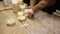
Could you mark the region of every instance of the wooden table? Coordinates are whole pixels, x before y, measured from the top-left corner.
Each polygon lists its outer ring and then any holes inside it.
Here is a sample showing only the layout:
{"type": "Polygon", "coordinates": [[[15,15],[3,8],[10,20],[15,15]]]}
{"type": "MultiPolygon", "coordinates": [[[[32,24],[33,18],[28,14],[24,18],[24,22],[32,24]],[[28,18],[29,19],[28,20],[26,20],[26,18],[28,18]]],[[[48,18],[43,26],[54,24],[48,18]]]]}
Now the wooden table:
{"type": "Polygon", "coordinates": [[[60,34],[60,20],[59,19],[56,19],[53,16],[51,16],[46,13],[43,12],[43,11],[39,11],[39,12],[37,12],[34,17],[34,19],[27,19],[25,22],[19,22],[19,21],[17,21],[16,25],[13,26],[12,27],[7,26],[6,23],[4,21],[7,17],[12,16],[10,14],[8,15],[7,11],[9,12],[9,11],[12,11],[12,10],[6,10],[6,11],[2,11],[0,12],[0,34],[60,34]],[[8,16],[6,17],[6,16],[8,16]],[[23,24],[22,23],[23,23],[23,24]]]}
{"type": "Polygon", "coordinates": [[[5,7],[3,3],[4,2],[0,2],[0,11],[2,10],[11,9],[14,7],[10,6],[5,7]]]}

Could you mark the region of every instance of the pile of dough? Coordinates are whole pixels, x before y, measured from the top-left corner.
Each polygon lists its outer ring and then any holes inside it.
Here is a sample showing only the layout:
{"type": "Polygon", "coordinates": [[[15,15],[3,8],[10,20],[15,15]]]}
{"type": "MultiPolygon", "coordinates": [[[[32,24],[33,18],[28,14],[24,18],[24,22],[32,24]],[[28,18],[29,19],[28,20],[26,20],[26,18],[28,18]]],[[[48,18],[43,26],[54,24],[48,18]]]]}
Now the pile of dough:
{"type": "Polygon", "coordinates": [[[9,26],[12,26],[16,24],[16,23],[15,19],[11,19],[7,20],[6,24],[9,26]]]}
{"type": "Polygon", "coordinates": [[[23,12],[21,11],[22,12],[18,12],[18,16],[23,16],[23,12]]]}
{"type": "Polygon", "coordinates": [[[20,20],[18,21],[25,21],[26,19],[26,17],[25,16],[21,16],[17,18],[20,20]]]}
{"type": "Polygon", "coordinates": [[[27,14],[23,14],[23,11],[19,12],[18,13],[18,17],[19,21],[25,21],[27,16],[29,15],[27,14]]]}

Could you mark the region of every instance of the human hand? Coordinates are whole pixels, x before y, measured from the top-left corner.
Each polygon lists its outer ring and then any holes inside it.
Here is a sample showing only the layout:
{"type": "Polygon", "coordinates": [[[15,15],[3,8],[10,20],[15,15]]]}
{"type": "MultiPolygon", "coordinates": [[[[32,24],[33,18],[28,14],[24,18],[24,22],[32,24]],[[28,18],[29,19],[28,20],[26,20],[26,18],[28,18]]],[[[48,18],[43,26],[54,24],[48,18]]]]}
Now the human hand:
{"type": "Polygon", "coordinates": [[[31,9],[26,9],[24,12],[26,15],[27,13],[29,18],[30,16],[30,18],[34,15],[34,11],[31,9]]]}

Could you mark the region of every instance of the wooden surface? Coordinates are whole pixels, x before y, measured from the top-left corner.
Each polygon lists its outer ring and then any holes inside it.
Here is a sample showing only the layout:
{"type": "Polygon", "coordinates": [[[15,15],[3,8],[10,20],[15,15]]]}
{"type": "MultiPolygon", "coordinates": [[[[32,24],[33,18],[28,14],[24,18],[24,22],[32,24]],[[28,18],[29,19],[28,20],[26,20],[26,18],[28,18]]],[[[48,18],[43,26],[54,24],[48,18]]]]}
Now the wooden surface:
{"type": "Polygon", "coordinates": [[[6,25],[5,20],[9,18],[7,17],[14,17],[13,14],[10,14],[10,11],[12,12],[12,10],[4,10],[6,11],[0,11],[0,34],[60,34],[60,19],[57,19],[52,16],[51,16],[47,14],[42,11],[39,11],[39,12],[35,14],[34,19],[28,19],[24,22],[20,22],[18,21],[15,23],[17,24],[11,27],[6,25]]]}
{"type": "Polygon", "coordinates": [[[10,6],[5,7],[3,3],[4,2],[0,2],[0,10],[4,10],[13,8],[14,7],[10,6]]]}
{"type": "MultiPolygon", "coordinates": [[[[11,10],[3,10],[5,11],[0,11],[0,34],[60,34],[60,19],[58,18],[53,17],[55,16],[51,16],[46,13],[45,13],[42,11],[37,12],[34,16],[34,19],[27,19],[26,21],[22,22],[16,21],[16,24],[13,26],[7,26],[6,24],[6,20],[10,18],[13,18],[17,20],[16,18],[18,17],[12,12],[14,11],[11,10]]],[[[4,9],[5,8],[1,3],[0,6],[0,10],[4,9]]],[[[7,9],[8,9],[8,8],[7,7],[7,9]]]]}
{"type": "Polygon", "coordinates": [[[19,26],[22,24],[16,20],[16,25],[15,25],[11,27],[12,26],[7,26],[6,24],[6,20],[9,21],[6,19],[12,18],[16,19],[16,17],[12,12],[12,10],[8,10],[4,11],[0,11],[0,34],[27,34],[26,30],[24,29],[26,28],[19,26]]]}

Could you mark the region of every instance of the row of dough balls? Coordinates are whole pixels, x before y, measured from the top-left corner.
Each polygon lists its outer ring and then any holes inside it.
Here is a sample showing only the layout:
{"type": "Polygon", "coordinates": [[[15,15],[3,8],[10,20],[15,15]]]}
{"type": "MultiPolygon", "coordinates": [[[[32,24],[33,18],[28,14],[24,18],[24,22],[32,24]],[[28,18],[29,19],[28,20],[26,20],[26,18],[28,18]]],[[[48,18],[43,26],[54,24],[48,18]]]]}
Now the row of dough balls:
{"type": "Polygon", "coordinates": [[[25,14],[21,11],[22,12],[18,12],[18,19],[21,21],[23,21],[27,19],[26,17],[29,15],[25,14]]]}

